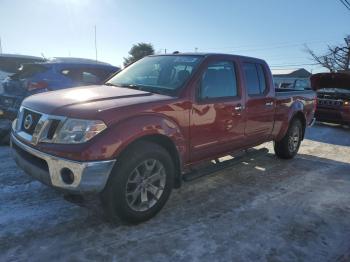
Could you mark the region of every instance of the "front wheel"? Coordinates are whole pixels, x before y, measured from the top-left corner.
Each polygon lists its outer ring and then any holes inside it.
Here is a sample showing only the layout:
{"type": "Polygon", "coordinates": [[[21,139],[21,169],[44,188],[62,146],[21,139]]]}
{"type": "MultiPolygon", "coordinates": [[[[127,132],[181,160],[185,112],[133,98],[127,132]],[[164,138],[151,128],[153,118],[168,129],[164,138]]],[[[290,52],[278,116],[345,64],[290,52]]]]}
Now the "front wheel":
{"type": "Polygon", "coordinates": [[[113,221],[118,221],[118,218],[126,222],[133,223],[137,223],[145,221],[151,218],[157,214],[165,204],[170,194],[173,187],[174,177],[174,164],[168,152],[162,147],[156,144],[142,141],[143,142],[137,142],[129,148],[126,151],[117,161],[117,163],[112,172],[106,186],[101,196],[102,202],[108,217],[113,221]]]}
{"type": "Polygon", "coordinates": [[[283,139],[277,142],[275,140],[274,145],[274,150],[276,155],[281,158],[286,159],[290,159],[294,157],[297,153],[299,149],[301,143],[303,131],[303,126],[300,120],[298,119],[294,119],[291,123],[286,134],[283,138],[283,139]]]}

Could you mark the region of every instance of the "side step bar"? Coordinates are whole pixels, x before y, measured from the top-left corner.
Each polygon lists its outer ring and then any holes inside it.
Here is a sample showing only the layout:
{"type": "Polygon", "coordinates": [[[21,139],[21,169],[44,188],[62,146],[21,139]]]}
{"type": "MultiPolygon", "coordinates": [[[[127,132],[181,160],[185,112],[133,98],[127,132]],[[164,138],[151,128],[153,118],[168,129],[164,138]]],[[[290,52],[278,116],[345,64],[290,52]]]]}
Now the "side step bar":
{"type": "Polygon", "coordinates": [[[219,160],[215,160],[215,163],[211,162],[209,165],[204,168],[199,169],[195,169],[187,174],[183,175],[183,181],[188,182],[199,178],[213,173],[235,165],[240,163],[246,159],[247,159],[260,156],[265,154],[269,152],[267,148],[262,148],[260,149],[250,149],[246,150],[239,154],[235,155],[233,159],[228,160],[220,162],[219,160]]]}

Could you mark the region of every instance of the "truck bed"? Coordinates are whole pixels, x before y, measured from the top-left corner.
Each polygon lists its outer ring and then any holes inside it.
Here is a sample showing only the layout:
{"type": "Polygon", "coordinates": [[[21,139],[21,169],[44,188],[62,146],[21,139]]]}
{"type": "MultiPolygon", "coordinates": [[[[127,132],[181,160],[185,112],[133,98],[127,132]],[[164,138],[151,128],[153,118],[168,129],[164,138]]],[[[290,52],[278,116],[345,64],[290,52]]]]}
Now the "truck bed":
{"type": "Polygon", "coordinates": [[[311,89],[305,90],[299,90],[287,88],[276,88],[275,91],[276,97],[280,97],[301,95],[308,95],[310,94],[314,95],[315,93],[316,92],[311,89]]]}

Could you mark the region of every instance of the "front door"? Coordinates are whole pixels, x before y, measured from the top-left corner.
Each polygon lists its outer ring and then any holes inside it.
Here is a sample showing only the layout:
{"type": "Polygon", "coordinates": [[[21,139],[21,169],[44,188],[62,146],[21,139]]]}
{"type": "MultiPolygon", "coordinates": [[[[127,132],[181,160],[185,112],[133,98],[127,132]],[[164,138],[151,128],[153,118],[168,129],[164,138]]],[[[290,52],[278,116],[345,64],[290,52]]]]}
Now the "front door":
{"type": "Polygon", "coordinates": [[[235,61],[231,60],[225,60],[221,61],[215,61],[209,62],[202,75],[197,94],[197,101],[193,103],[191,115],[191,161],[194,162],[220,154],[227,152],[243,144],[244,142],[244,130],[245,126],[244,113],[244,102],[240,85],[237,79],[237,72],[235,68],[235,61]]]}

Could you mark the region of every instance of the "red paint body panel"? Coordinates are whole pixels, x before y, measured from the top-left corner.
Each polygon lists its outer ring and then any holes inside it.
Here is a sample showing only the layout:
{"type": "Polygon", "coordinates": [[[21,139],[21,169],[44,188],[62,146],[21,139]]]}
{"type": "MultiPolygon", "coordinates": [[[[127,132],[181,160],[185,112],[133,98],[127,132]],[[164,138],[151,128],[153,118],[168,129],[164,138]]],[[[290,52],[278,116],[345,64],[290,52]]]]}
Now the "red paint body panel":
{"type": "Polygon", "coordinates": [[[289,93],[275,95],[275,91],[270,70],[263,60],[230,55],[222,55],[212,54],[205,57],[200,65],[183,88],[177,97],[173,97],[129,89],[106,86],[81,87],[31,96],[23,101],[23,106],[44,113],[75,118],[101,120],[105,122],[108,128],[88,142],[76,145],[65,145],[40,143],[35,147],[41,151],[58,156],[79,161],[88,161],[114,159],[131,143],[140,138],[151,135],[161,135],[170,139],[175,145],[179,155],[182,170],[196,163],[268,141],[280,139],[286,133],[290,119],[299,112],[305,119],[306,123],[310,123],[313,117],[315,96],[313,92],[293,95],[289,93]],[[239,97],[206,101],[199,101],[196,95],[201,76],[208,63],[217,60],[230,60],[236,65],[239,97]],[[246,92],[241,62],[248,61],[262,64],[265,69],[268,88],[267,92],[259,97],[249,97],[246,92]],[[234,109],[238,106],[242,106],[241,112],[234,109]],[[272,106],[265,105],[272,102],[272,106]]]}

